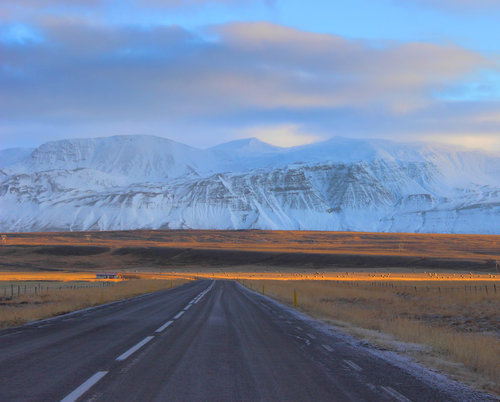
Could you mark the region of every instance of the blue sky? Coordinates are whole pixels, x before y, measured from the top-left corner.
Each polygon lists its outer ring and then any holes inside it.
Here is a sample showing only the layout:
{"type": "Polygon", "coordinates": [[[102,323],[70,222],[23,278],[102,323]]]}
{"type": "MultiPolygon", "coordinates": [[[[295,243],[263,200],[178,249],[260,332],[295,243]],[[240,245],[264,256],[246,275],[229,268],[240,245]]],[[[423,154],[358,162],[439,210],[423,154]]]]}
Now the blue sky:
{"type": "Polygon", "coordinates": [[[334,136],[384,138],[403,141],[430,140],[500,151],[500,2],[496,0],[318,0],[311,1],[282,0],[123,0],[4,0],[0,5],[0,148],[19,146],[36,146],[46,141],[63,138],[131,134],[159,135],[200,147],[206,147],[251,135],[283,147],[316,141],[334,136]]]}

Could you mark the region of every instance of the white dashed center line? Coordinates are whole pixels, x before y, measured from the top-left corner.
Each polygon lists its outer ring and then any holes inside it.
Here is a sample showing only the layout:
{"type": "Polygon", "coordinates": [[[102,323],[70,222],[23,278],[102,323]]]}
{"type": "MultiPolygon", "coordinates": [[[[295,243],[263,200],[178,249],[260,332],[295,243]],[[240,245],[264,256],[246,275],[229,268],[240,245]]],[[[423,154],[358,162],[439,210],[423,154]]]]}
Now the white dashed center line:
{"type": "Polygon", "coordinates": [[[94,385],[108,373],[108,371],[99,371],[92,376],[83,383],[72,392],[60,401],[62,402],[74,402],[94,385]]]}
{"type": "Polygon", "coordinates": [[[155,337],[153,336],[148,336],[141,341],[137,344],[128,350],[117,358],[115,359],[118,361],[122,361],[126,359],[131,355],[142,347],[149,342],[155,337]]]}
{"type": "Polygon", "coordinates": [[[322,347],[327,350],[327,351],[332,352],[333,350],[329,345],[323,344],[322,347]]]}
{"type": "MultiPolygon", "coordinates": [[[[79,398],[106,375],[109,371],[99,371],[88,379],[72,392],[65,397],[61,402],[74,402],[79,398]]],[[[126,359],[145,345],[152,340],[155,336],[148,336],[115,359],[118,361],[122,361],[126,359]]],[[[214,282],[212,282],[211,286],[197,296],[181,311],[172,319],[179,319],[190,307],[191,309],[193,303],[196,304],[208,291],[212,289],[214,282]]],[[[155,331],[156,333],[160,333],[172,324],[174,320],[169,320],[155,331]]],[[[14,333],[3,335],[4,336],[13,335],[20,332],[14,332],[14,333]]],[[[51,324],[43,324],[38,326],[40,328],[51,324]]]]}
{"type": "Polygon", "coordinates": [[[171,320],[167,322],[156,330],[155,332],[159,333],[166,329],[167,327],[173,323],[173,321],[171,320]]]}

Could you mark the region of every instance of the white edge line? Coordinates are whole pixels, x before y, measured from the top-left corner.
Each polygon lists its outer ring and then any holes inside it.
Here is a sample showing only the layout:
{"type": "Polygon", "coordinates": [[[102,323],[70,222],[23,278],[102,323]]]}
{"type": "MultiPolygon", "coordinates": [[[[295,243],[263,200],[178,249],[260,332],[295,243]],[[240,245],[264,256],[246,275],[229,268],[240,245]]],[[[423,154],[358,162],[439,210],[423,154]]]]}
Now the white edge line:
{"type": "Polygon", "coordinates": [[[16,332],[12,332],[1,335],[0,336],[0,337],[4,337],[18,334],[25,332],[23,331],[18,331],[16,332]]]}
{"type": "Polygon", "coordinates": [[[193,305],[189,304],[182,310],[184,311],[186,311],[193,305]]]}
{"type": "Polygon", "coordinates": [[[180,311],[174,318],[175,319],[177,319],[181,317],[184,313],[184,311],[180,311]]]}
{"type": "Polygon", "coordinates": [[[154,338],[154,336],[148,336],[134,346],[129,349],[117,358],[115,359],[118,361],[123,361],[135,352],[154,338]]]}
{"type": "Polygon", "coordinates": [[[313,335],[309,333],[307,333],[307,336],[312,339],[313,339],[313,340],[317,338],[313,335]]]}
{"type": "Polygon", "coordinates": [[[357,371],[362,371],[362,368],[355,363],[349,360],[344,360],[345,363],[351,368],[357,371]]]}
{"type": "Polygon", "coordinates": [[[71,402],[75,401],[87,391],[100,380],[109,372],[107,371],[99,371],[92,376],[83,383],[72,392],[60,401],[63,402],[71,402]]]}
{"type": "Polygon", "coordinates": [[[157,332],[158,333],[163,331],[165,329],[174,322],[171,320],[167,322],[160,327],[154,332],[157,332]]]}
{"type": "Polygon", "coordinates": [[[322,343],[322,347],[327,350],[327,351],[332,352],[333,350],[329,345],[323,344],[322,343]]]}
{"type": "Polygon", "coordinates": [[[400,393],[389,386],[381,386],[382,389],[397,400],[401,402],[411,402],[411,400],[410,400],[400,393]]]}

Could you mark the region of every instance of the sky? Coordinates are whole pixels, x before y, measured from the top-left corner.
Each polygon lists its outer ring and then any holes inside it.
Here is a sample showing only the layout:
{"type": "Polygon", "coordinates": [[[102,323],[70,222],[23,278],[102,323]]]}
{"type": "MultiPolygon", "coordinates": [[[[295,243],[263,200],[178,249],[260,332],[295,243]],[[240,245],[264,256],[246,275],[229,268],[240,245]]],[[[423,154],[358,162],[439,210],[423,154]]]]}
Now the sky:
{"type": "Polygon", "coordinates": [[[399,141],[435,141],[500,152],[500,0],[93,0],[3,0],[0,4],[0,149],[12,147],[34,147],[51,140],[116,135],[146,134],[165,137],[202,148],[241,138],[255,137],[278,146],[294,146],[323,140],[336,136],[352,138],[381,138],[399,141]]]}

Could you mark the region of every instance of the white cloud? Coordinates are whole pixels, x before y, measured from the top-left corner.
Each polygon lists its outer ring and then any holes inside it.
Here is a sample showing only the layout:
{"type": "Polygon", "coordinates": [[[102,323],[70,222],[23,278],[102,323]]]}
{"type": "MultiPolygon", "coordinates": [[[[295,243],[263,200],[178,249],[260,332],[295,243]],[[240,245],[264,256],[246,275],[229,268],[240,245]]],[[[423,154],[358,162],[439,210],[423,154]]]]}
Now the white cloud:
{"type": "Polygon", "coordinates": [[[491,66],[492,62],[481,55],[458,46],[421,43],[386,43],[384,47],[332,35],[311,33],[268,23],[236,23],[210,27],[211,40],[177,26],[144,28],[90,24],[84,20],[44,18],[37,26],[45,40],[31,46],[3,46],[0,105],[4,117],[0,123],[0,131],[20,135],[39,131],[41,135],[72,135],[74,131],[100,132],[104,126],[115,134],[144,133],[159,134],[179,132],[180,140],[187,132],[193,139],[211,132],[241,132],[243,127],[256,127],[244,136],[254,136],[279,145],[290,146],[314,141],[319,138],[314,133],[410,138],[415,132],[451,132],[457,130],[487,134],[500,131],[498,122],[478,122],[478,116],[494,113],[496,104],[483,104],[476,110],[471,106],[437,100],[432,94],[454,84],[473,71],[491,66]]]}
{"type": "Polygon", "coordinates": [[[242,131],[242,138],[254,137],[260,139],[260,140],[273,145],[283,147],[291,147],[313,143],[325,139],[324,137],[319,135],[303,132],[301,128],[297,125],[291,124],[283,124],[281,125],[253,127],[242,131]]]}

